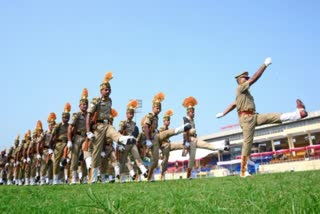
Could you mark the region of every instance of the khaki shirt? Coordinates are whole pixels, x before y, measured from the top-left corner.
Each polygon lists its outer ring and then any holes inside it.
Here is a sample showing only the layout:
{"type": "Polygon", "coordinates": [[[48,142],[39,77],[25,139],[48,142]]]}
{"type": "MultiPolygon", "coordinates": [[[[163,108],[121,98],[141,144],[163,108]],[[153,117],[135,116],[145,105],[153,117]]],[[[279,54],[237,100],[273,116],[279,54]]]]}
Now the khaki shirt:
{"type": "Polygon", "coordinates": [[[40,143],[44,141],[44,142],[43,146],[48,147],[50,146],[51,136],[52,136],[52,132],[51,132],[48,130],[46,130],[41,136],[41,137],[36,139],[38,140],[37,143],[40,143]]]}
{"type": "MultiPolygon", "coordinates": [[[[122,132],[126,134],[124,135],[133,136],[134,130],[135,132],[136,124],[134,121],[123,120],[125,121],[121,121],[119,124],[119,131],[124,131],[122,132]]],[[[135,137],[137,137],[136,135],[135,137]]]]}
{"type": "Polygon", "coordinates": [[[7,159],[5,156],[0,155],[0,168],[5,166],[7,159]]]}
{"type": "Polygon", "coordinates": [[[85,132],[86,130],[86,113],[80,112],[76,113],[75,112],[72,116],[70,122],[69,120],[69,125],[71,125],[75,128],[78,130],[74,130],[77,132],[75,133],[80,132],[85,132]]]}
{"type": "Polygon", "coordinates": [[[52,134],[57,136],[57,141],[66,142],[67,142],[68,125],[67,123],[65,124],[60,123],[56,125],[53,130],[52,134]]]}
{"type": "Polygon", "coordinates": [[[30,143],[28,148],[29,150],[29,155],[34,155],[32,154],[36,153],[37,142],[38,142],[39,137],[37,137],[33,139],[30,143]]]}
{"type": "Polygon", "coordinates": [[[23,154],[21,155],[25,156],[23,155],[27,155],[27,151],[29,147],[29,146],[31,143],[31,141],[30,140],[26,140],[26,141],[23,145],[23,154]]]}
{"type": "Polygon", "coordinates": [[[236,90],[236,104],[237,110],[238,112],[243,111],[249,111],[247,110],[255,111],[255,106],[254,99],[250,92],[249,91],[250,86],[249,81],[247,81],[243,84],[239,85],[238,86],[236,90]]]}
{"type": "Polygon", "coordinates": [[[14,147],[14,153],[13,151],[14,157],[20,158],[19,155],[20,157],[20,152],[22,148],[22,145],[18,145],[15,149],[14,147]]]}
{"type": "Polygon", "coordinates": [[[93,98],[93,99],[90,104],[88,110],[88,114],[89,112],[92,116],[96,111],[97,113],[97,120],[108,120],[111,113],[112,102],[111,98],[104,98],[98,97],[100,98],[93,98]]]}
{"type": "Polygon", "coordinates": [[[150,128],[150,131],[154,133],[154,132],[158,132],[158,120],[159,120],[158,116],[153,113],[151,113],[147,114],[144,118],[144,120],[142,126],[146,124],[148,124],[150,128]]]}

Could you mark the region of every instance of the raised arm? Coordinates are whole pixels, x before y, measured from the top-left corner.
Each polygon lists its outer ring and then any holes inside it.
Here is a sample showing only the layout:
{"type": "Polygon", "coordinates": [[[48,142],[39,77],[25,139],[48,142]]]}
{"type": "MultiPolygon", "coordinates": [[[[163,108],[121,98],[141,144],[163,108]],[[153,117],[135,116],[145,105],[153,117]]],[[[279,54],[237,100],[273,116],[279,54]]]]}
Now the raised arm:
{"type": "Polygon", "coordinates": [[[272,61],[270,57],[269,57],[265,59],[264,63],[256,72],[252,77],[248,80],[250,85],[254,84],[262,75],[267,67],[272,63],[272,61]]]}
{"type": "Polygon", "coordinates": [[[218,118],[220,118],[224,116],[236,108],[236,102],[234,102],[228,106],[225,110],[226,111],[216,114],[217,119],[218,118]]]}

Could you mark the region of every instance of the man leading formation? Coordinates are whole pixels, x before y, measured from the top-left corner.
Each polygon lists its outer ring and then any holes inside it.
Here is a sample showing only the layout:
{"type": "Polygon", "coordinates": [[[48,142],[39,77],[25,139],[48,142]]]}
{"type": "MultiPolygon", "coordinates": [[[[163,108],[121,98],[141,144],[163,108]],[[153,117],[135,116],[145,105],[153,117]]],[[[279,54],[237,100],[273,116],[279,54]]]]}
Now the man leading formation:
{"type": "Polygon", "coordinates": [[[295,121],[309,116],[302,101],[298,99],[296,100],[297,110],[293,112],[287,113],[277,113],[257,114],[254,99],[249,90],[251,86],[260,78],[266,69],[272,62],[271,58],[266,58],[264,62],[255,74],[250,78],[247,71],[235,76],[238,86],[236,90],[236,97],[235,101],[226,108],[225,111],[217,114],[216,117],[220,118],[224,116],[236,108],[239,118],[239,123],[241,128],[243,132],[243,138],[242,151],[241,162],[240,177],[246,177],[251,176],[247,170],[248,159],[250,155],[254,137],[255,127],[267,124],[281,123],[287,121],[295,121]]]}

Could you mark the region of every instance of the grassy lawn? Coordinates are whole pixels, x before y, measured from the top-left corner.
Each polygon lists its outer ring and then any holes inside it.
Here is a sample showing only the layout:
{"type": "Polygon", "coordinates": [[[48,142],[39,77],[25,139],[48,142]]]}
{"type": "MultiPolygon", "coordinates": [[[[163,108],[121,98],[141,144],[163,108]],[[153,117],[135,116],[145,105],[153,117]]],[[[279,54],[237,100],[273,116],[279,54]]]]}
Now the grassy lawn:
{"type": "Polygon", "coordinates": [[[20,187],[14,186],[0,186],[0,212],[2,213],[320,213],[320,171],[308,171],[306,172],[280,173],[273,174],[257,175],[250,178],[243,179],[238,177],[206,178],[190,180],[180,180],[150,183],[144,182],[140,183],[80,185],[72,186],[65,185],[57,186],[24,186],[20,187]]]}

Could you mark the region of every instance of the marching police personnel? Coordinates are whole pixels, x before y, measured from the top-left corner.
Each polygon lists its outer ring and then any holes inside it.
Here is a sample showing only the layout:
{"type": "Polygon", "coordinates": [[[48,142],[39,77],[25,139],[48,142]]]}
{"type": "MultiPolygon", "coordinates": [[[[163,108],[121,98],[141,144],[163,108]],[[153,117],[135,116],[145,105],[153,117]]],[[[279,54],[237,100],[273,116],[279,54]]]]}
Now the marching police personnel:
{"type": "Polygon", "coordinates": [[[29,176],[30,181],[30,185],[35,185],[35,178],[39,167],[37,165],[36,151],[37,147],[37,143],[40,138],[43,131],[42,124],[40,120],[38,120],[35,128],[33,133],[32,140],[29,145],[27,153],[27,162],[29,167],[30,165],[30,178],[29,176]]]}
{"type": "Polygon", "coordinates": [[[118,132],[117,132],[113,126],[109,125],[108,119],[110,115],[111,111],[112,101],[110,97],[111,90],[111,86],[109,82],[113,77],[111,72],[107,72],[100,86],[100,91],[101,97],[95,98],[91,101],[88,111],[86,125],[87,136],[92,142],[93,149],[92,154],[92,167],[93,169],[91,183],[96,183],[99,169],[101,162],[101,156],[102,148],[105,142],[108,137],[114,141],[119,143],[126,144],[127,140],[133,137],[123,136],[118,132]]]}
{"type": "Polygon", "coordinates": [[[38,141],[37,146],[37,165],[41,164],[40,165],[40,185],[42,185],[46,184],[46,178],[48,178],[49,184],[52,184],[53,173],[52,162],[53,146],[51,145],[52,133],[53,129],[56,124],[56,116],[54,112],[51,112],[48,117],[47,121],[48,125],[48,129],[44,132],[43,132],[38,141]]]}
{"type": "Polygon", "coordinates": [[[31,131],[29,130],[28,130],[25,136],[25,141],[23,145],[22,158],[23,165],[22,167],[24,174],[23,173],[24,179],[24,185],[28,186],[29,184],[30,186],[30,179],[31,167],[28,161],[28,149],[29,147],[32,143],[31,135],[31,131]]]}
{"type": "MultiPolygon", "coordinates": [[[[163,180],[165,180],[165,173],[167,169],[168,160],[169,160],[170,151],[179,150],[179,149],[183,149],[185,147],[181,144],[176,144],[178,143],[171,144],[171,142],[169,138],[165,138],[167,139],[163,139],[161,143],[160,141],[160,149],[162,153],[161,171],[161,175],[160,179],[163,180]]],[[[163,117],[163,127],[159,128],[160,133],[164,131],[169,130],[170,123],[171,119],[172,114],[173,116],[173,112],[171,109],[167,111],[166,112],[163,117]]]]}
{"type": "Polygon", "coordinates": [[[5,168],[6,160],[7,160],[6,153],[6,149],[5,149],[1,151],[0,156],[0,185],[3,185],[4,183],[5,168]]]}
{"type": "Polygon", "coordinates": [[[197,138],[197,136],[195,124],[194,120],[195,114],[195,106],[197,105],[197,101],[194,97],[190,96],[190,97],[185,98],[182,105],[186,108],[187,113],[187,117],[183,117],[183,122],[186,124],[191,124],[192,128],[188,131],[184,133],[184,145],[189,151],[189,157],[187,173],[187,178],[191,178],[191,173],[195,163],[196,149],[197,148],[202,148],[217,151],[227,150],[228,149],[227,145],[223,142],[218,144],[208,143],[204,141],[197,138]]]}
{"type": "Polygon", "coordinates": [[[134,181],[136,176],[136,175],[132,166],[130,163],[130,158],[127,156],[132,153],[133,158],[135,161],[141,172],[141,173],[145,175],[146,178],[147,174],[147,170],[145,166],[144,166],[137,147],[136,145],[136,138],[137,138],[139,134],[139,130],[136,124],[133,120],[135,109],[138,108],[138,101],[136,100],[132,100],[128,103],[127,107],[126,114],[127,119],[120,122],[119,127],[119,132],[124,135],[129,136],[133,136],[135,139],[129,141],[125,147],[120,148],[120,158],[121,172],[125,172],[125,166],[127,166],[129,170],[129,174],[134,181]]]}
{"type": "Polygon", "coordinates": [[[19,145],[19,141],[17,142],[16,140],[16,142],[13,155],[14,157],[14,171],[13,175],[14,179],[16,185],[20,185],[21,187],[22,183],[21,179],[22,177],[21,162],[20,162],[22,151],[24,139],[23,139],[19,145]]]}
{"type": "MultiPolygon", "coordinates": [[[[79,164],[79,157],[81,152],[82,146],[85,140],[86,136],[86,123],[88,103],[88,90],[84,87],[82,94],[79,104],[79,107],[80,111],[76,113],[73,114],[71,119],[69,123],[68,132],[68,138],[67,147],[72,150],[71,159],[71,164],[70,169],[71,167],[72,175],[71,184],[75,184],[77,183],[77,179],[78,177],[77,172],[79,164]]],[[[82,166],[84,167],[81,167],[82,173],[83,178],[85,178],[87,174],[86,166],[82,166]]],[[[83,164],[85,165],[85,161],[83,164]]]]}
{"type": "Polygon", "coordinates": [[[247,164],[249,155],[250,157],[251,149],[254,137],[255,127],[266,124],[280,123],[286,121],[293,121],[298,120],[302,118],[307,117],[308,113],[306,112],[305,107],[301,100],[297,99],[297,109],[295,112],[287,113],[283,114],[279,113],[257,114],[254,99],[249,90],[251,85],[255,83],[262,75],[266,69],[272,62],[271,58],[266,58],[262,65],[254,75],[250,78],[247,71],[243,72],[235,77],[238,84],[236,91],[236,100],[232,104],[227,107],[225,111],[216,115],[217,119],[224,116],[234,109],[237,108],[239,118],[239,122],[243,132],[243,141],[242,150],[241,165],[240,176],[243,177],[251,176],[247,170],[247,164]]]}
{"type": "Polygon", "coordinates": [[[7,160],[5,166],[5,168],[7,172],[6,176],[7,184],[8,185],[12,185],[13,183],[14,165],[14,149],[19,143],[19,141],[20,135],[18,135],[15,140],[14,142],[14,146],[11,146],[8,151],[7,154],[7,160]]]}
{"type": "Polygon", "coordinates": [[[55,125],[55,126],[52,132],[52,142],[51,142],[54,146],[54,150],[53,171],[53,175],[54,175],[53,179],[53,183],[54,185],[62,183],[61,182],[60,178],[59,180],[59,173],[61,178],[61,173],[63,176],[64,167],[60,162],[63,156],[65,147],[67,146],[68,134],[68,130],[69,124],[68,124],[70,117],[71,105],[68,103],[66,103],[64,108],[64,112],[62,114],[62,122],[55,125]]]}
{"type": "MultiPolygon", "coordinates": [[[[109,137],[107,137],[102,149],[101,156],[100,175],[101,181],[102,183],[106,183],[106,173],[109,172],[108,174],[112,176],[112,177],[113,178],[109,177],[109,182],[115,182],[115,178],[120,178],[120,168],[119,163],[116,156],[115,149],[113,145],[113,140],[109,137]],[[114,174],[114,177],[111,175],[114,174]]],[[[114,118],[118,116],[118,112],[114,109],[112,108],[108,119],[109,123],[109,125],[113,126],[113,124],[114,118]]]]}
{"type": "Polygon", "coordinates": [[[142,120],[142,128],[144,136],[146,140],[146,146],[151,149],[152,156],[151,159],[151,163],[148,174],[148,181],[154,181],[153,173],[155,168],[158,166],[159,157],[159,153],[160,143],[163,139],[170,138],[171,136],[179,134],[189,130],[192,126],[189,124],[185,124],[182,126],[175,129],[170,129],[159,133],[158,126],[158,115],[161,111],[161,102],[165,99],[165,95],[161,92],[156,95],[155,95],[153,100],[152,103],[152,112],[145,115],[143,119],[142,120]]]}

